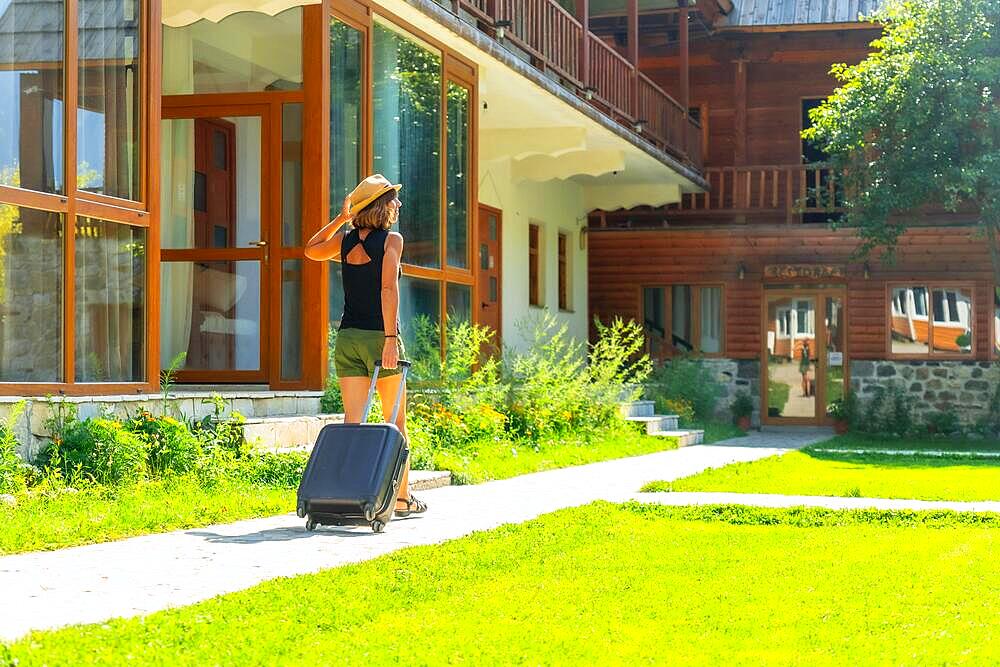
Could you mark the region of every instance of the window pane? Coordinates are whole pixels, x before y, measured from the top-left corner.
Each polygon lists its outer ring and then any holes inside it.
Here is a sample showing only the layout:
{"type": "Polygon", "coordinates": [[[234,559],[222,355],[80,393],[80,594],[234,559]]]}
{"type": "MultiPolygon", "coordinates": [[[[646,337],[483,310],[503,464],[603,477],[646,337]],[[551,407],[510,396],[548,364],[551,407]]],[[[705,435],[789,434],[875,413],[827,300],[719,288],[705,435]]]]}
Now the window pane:
{"type": "Polygon", "coordinates": [[[362,36],[360,32],[335,19],[330,24],[330,152],[329,215],[331,219],[339,213],[344,198],[356,185],[361,178],[362,132],[362,66],[364,53],[362,36]]]}
{"type": "Polygon", "coordinates": [[[467,89],[452,83],[448,83],[448,149],[447,166],[448,170],[447,193],[447,230],[448,264],[457,267],[468,268],[468,199],[469,141],[469,106],[470,94],[467,89]]]}
{"type": "Polygon", "coordinates": [[[282,260],[281,301],[282,324],[281,343],[281,380],[301,380],[302,368],[301,360],[302,354],[301,344],[303,328],[302,321],[302,260],[298,259],[282,260]]]}
{"type": "Polygon", "coordinates": [[[61,214],[33,210],[0,203],[0,318],[0,382],[62,382],[63,307],[62,296],[63,272],[63,219],[61,214]]]}
{"type": "Polygon", "coordinates": [[[121,0],[115,3],[104,0],[79,0],[79,62],[77,128],[77,184],[80,189],[125,199],[138,200],[140,196],[140,102],[142,98],[140,58],[140,3],[136,0],[121,0]]]}
{"type": "Polygon", "coordinates": [[[448,283],[446,292],[447,312],[449,323],[466,322],[470,322],[472,317],[471,302],[472,302],[471,293],[472,293],[471,286],[451,283],[448,283]]]}
{"type": "Polygon", "coordinates": [[[405,238],[404,262],[427,267],[441,266],[440,247],[441,197],[440,174],[441,56],[418,43],[414,38],[402,35],[382,22],[376,22],[374,31],[373,60],[374,142],[374,169],[394,182],[403,184],[401,195],[404,205],[400,217],[399,230],[405,238]]]}
{"type": "Polygon", "coordinates": [[[167,368],[178,353],[185,352],[184,369],[239,370],[260,370],[260,363],[261,283],[259,262],[258,261],[161,262],[161,366],[167,368]]]}
{"type": "Polygon", "coordinates": [[[162,120],[162,186],[161,243],[163,248],[246,248],[261,237],[261,119],[257,116],[162,120]],[[219,162],[213,155],[223,148],[233,159],[219,162]]]}
{"type": "Polygon", "coordinates": [[[340,261],[331,261],[329,269],[329,312],[330,326],[336,329],[339,328],[343,316],[344,304],[344,298],[342,272],[342,265],[340,261]]]}
{"type": "Polygon", "coordinates": [[[643,288],[643,323],[650,356],[656,359],[662,358],[667,351],[666,346],[666,330],[664,306],[665,298],[665,290],[661,287],[643,288]]]}
{"type": "Polygon", "coordinates": [[[422,366],[440,357],[440,296],[441,284],[437,282],[405,276],[400,279],[400,304],[399,309],[401,332],[408,358],[422,366]]]}
{"type": "Polygon", "coordinates": [[[75,378],[77,382],[139,382],[145,380],[145,338],[146,229],[84,217],[79,217],[76,224],[75,237],[75,378]]]}
{"type": "Polygon", "coordinates": [[[700,291],[700,351],[707,354],[720,353],[722,349],[722,289],[718,287],[702,287],[700,291]]]}
{"type": "Polygon", "coordinates": [[[64,22],[64,2],[43,2],[36,0],[0,3],[3,9],[0,15],[0,184],[51,193],[63,193],[64,106],[63,100],[64,22]]]}
{"type": "Polygon", "coordinates": [[[894,288],[891,307],[892,337],[891,349],[894,354],[925,354],[929,352],[929,335],[927,291],[924,287],[913,287],[894,288]]]}
{"type": "Polygon", "coordinates": [[[972,328],[972,296],[970,290],[959,288],[950,288],[946,289],[933,289],[932,296],[934,307],[933,352],[971,354],[973,341],[972,328]]]}
{"type": "Polygon", "coordinates": [[[163,27],[163,59],[162,90],[165,95],[200,93],[281,91],[302,89],[302,9],[296,6],[273,16],[260,12],[243,12],[231,15],[218,22],[203,20],[181,27],[163,27]]]}
{"type": "Polygon", "coordinates": [[[689,352],[694,350],[694,343],[692,339],[691,290],[690,286],[682,285],[673,285],[672,289],[671,302],[671,316],[672,344],[673,348],[680,352],[689,352]]]}
{"type": "Polygon", "coordinates": [[[796,299],[778,296],[768,296],[767,359],[767,415],[773,417],[812,418],[816,416],[816,393],[818,345],[812,332],[801,333],[800,319],[807,321],[805,328],[810,328],[809,321],[815,322],[816,299],[796,299]]]}
{"type": "Polygon", "coordinates": [[[302,104],[284,104],[282,111],[282,240],[283,246],[292,247],[301,246],[304,242],[302,235],[302,104]]]}

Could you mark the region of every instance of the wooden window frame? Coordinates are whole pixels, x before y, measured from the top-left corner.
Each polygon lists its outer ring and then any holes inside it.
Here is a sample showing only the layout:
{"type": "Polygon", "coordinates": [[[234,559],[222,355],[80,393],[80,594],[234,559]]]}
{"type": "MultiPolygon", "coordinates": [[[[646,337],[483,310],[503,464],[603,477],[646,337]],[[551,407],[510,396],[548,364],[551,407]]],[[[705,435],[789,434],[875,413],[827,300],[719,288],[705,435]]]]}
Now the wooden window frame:
{"type": "Polygon", "coordinates": [[[0,393],[7,395],[38,395],[56,393],[68,395],[149,393],[159,388],[159,271],[160,238],[158,225],[160,197],[159,158],[159,138],[160,96],[151,92],[160,90],[161,68],[161,3],[140,2],[138,92],[140,97],[139,124],[139,200],[133,201],[80,190],[77,185],[77,111],[79,107],[79,0],[66,0],[64,4],[63,111],[63,164],[64,194],[53,194],[0,185],[0,203],[58,213],[63,216],[62,337],[62,378],[54,382],[0,382],[0,393]],[[76,300],[75,231],[78,217],[88,217],[111,223],[146,228],[145,331],[145,380],[136,382],[83,383],[75,381],[75,310],[76,300]]]}
{"type": "MultiPolygon", "coordinates": [[[[885,352],[888,359],[899,360],[947,360],[970,361],[981,357],[976,353],[979,340],[976,329],[977,300],[974,282],[966,281],[917,280],[908,281],[895,281],[886,283],[884,308],[885,312],[886,342],[885,352]],[[907,289],[921,286],[927,290],[928,349],[927,353],[896,353],[892,351],[892,310],[893,292],[897,289],[907,289]],[[933,310],[933,291],[940,290],[965,290],[970,296],[970,329],[971,333],[970,352],[966,354],[950,352],[934,352],[933,345],[935,324],[933,310]]],[[[991,340],[990,347],[994,347],[991,340]]]]}
{"type": "Polygon", "coordinates": [[[528,228],[528,307],[544,308],[543,251],[542,225],[535,223],[529,223],[528,228]]]}
{"type": "MultiPolygon", "coordinates": [[[[639,293],[640,312],[645,308],[644,290],[650,288],[658,288],[663,289],[663,302],[664,322],[666,337],[669,344],[665,345],[666,352],[663,358],[669,358],[690,354],[705,358],[725,358],[727,350],[726,291],[726,283],[700,282],[693,283],[667,283],[645,284],[639,287],[639,293]],[[719,352],[706,353],[700,350],[701,327],[700,307],[701,303],[701,291],[705,288],[720,288],[720,321],[722,328],[720,333],[721,343],[719,352]],[[672,313],[672,292],[674,287],[687,287],[691,289],[691,335],[693,347],[692,351],[686,352],[675,350],[672,341],[673,330],[672,313]]],[[[644,317],[644,311],[640,315],[644,317]]]]}
{"type": "Polygon", "coordinates": [[[557,234],[557,265],[558,269],[557,282],[557,304],[559,312],[572,313],[572,289],[570,251],[570,232],[560,229],[557,234]]]}

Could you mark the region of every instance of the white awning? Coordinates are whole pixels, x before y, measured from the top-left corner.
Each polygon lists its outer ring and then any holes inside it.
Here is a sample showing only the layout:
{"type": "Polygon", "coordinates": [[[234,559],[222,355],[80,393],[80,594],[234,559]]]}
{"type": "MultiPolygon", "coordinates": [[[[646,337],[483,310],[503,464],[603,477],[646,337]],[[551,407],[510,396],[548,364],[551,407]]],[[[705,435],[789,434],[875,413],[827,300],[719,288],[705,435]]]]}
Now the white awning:
{"type": "Polygon", "coordinates": [[[163,0],[162,9],[162,24],[172,27],[181,27],[203,20],[217,22],[233,14],[244,12],[258,12],[273,16],[292,7],[321,3],[321,0],[163,0]]]}

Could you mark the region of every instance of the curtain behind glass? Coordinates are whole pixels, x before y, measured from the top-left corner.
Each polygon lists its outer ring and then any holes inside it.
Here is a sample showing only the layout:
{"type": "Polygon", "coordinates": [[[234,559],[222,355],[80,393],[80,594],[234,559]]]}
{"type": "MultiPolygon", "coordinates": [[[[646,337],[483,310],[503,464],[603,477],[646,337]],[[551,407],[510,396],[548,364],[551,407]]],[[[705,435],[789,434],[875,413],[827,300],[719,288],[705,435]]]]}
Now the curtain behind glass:
{"type": "Polygon", "coordinates": [[[687,352],[693,350],[693,342],[691,332],[692,309],[691,304],[691,287],[684,285],[673,285],[671,299],[671,325],[673,341],[673,345],[678,351],[687,352]]]}
{"type": "Polygon", "coordinates": [[[103,0],[79,0],[79,47],[77,133],[77,181],[80,189],[125,199],[138,200],[140,196],[139,188],[140,104],[140,7],[137,0],[120,0],[114,3],[103,0]]]}
{"type": "MultiPolygon", "coordinates": [[[[194,216],[192,199],[194,188],[194,121],[189,119],[164,119],[161,124],[161,243],[163,248],[191,248],[194,243],[194,216]]],[[[161,351],[161,367],[167,368],[176,355],[187,352],[191,329],[193,290],[193,265],[188,262],[162,262],[161,267],[161,315],[160,319],[161,351]]]]}
{"type": "Polygon", "coordinates": [[[434,268],[441,267],[440,247],[441,199],[440,187],[441,55],[420,45],[414,38],[403,36],[381,22],[376,22],[373,36],[374,169],[394,182],[403,184],[401,195],[404,206],[401,212],[399,228],[405,239],[404,262],[434,268]]]}
{"type": "Polygon", "coordinates": [[[721,299],[722,291],[720,287],[703,287],[700,291],[700,351],[707,354],[718,353],[722,351],[722,321],[721,314],[722,308],[721,299]]]}
{"type": "Polygon", "coordinates": [[[77,382],[138,382],[145,379],[145,304],[146,229],[81,217],[76,222],[75,269],[75,377],[77,382]]]}

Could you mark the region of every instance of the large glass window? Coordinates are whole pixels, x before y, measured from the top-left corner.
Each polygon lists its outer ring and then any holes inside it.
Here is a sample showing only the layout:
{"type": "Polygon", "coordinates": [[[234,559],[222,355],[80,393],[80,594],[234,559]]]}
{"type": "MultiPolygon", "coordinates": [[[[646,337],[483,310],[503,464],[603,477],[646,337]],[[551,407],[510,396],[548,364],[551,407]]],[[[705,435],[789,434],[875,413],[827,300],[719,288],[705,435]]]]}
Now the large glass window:
{"type": "Polygon", "coordinates": [[[163,60],[162,91],[165,96],[198,93],[249,92],[295,90],[302,88],[302,8],[296,7],[272,16],[259,12],[244,12],[233,14],[218,22],[203,20],[181,27],[163,27],[163,60]]]}
{"type": "Polygon", "coordinates": [[[408,355],[414,362],[425,362],[440,355],[441,345],[441,283],[434,281],[404,276],[400,281],[400,297],[399,312],[401,323],[401,334],[408,355]]]}
{"type": "Polygon", "coordinates": [[[0,382],[58,382],[62,380],[63,309],[63,218],[61,214],[34,210],[0,203],[0,382]]]}
{"type": "Polygon", "coordinates": [[[303,245],[305,239],[302,238],[302,207],[303,161],[302,143],[303,135],[303,104],[284,104],[282,110],[282,243],[285,247],[297,247],[303,245]]]}
{"type": "Polygon", "coordinates": [[[63,193],[64,107],[64,3],[59,1],[51,2],[25,0],[0,3],[0,144],[0,184],[51,193],[63,193]]]}
{"type": "Polygon", "coordinates": [[[447,111],[448,125],[447,184],[447,228],[446,233],[449,265],[460,268],[468,268],[469,190],[468,180],[469,176],[470,145],[469,140],[469,115],[470,93],[467,88],[448,82],[448,107],[447,111]]]}
{"type": "Polygon", "coordinates": [[[79,28],[78,100],[77,121],[77,182],[80,189],[125,199],[138,200],[140,196],[140,125],[142,92],[140,82],[140,3],[136,0],[121,0],[115,3],[104,0],[78,0],[79,28]]]}
{"type": "Polygon", "coordinates": [[[282,261],[281,302],[282,331],[281,336],[281,379],[286,381],[299,380],[302,374],[302,358],[301,333],[303,328],[302,313],[303,308],[302,297],[302,259],[287,259],[282,261]]]}
{"type": "Polygon", "coordinates": [[[923,285],[914,286],[908,285],[892,289],[890,301],[891,333],[891,350],[893,354],[906,355],[948,354],[969,355],[973,350],[973,304],[971,287],[939,287],[923,285]]]}
{"type": "Polygon", "coordinates": [[[441,266],[440,246],[441,216],[441,54],[379,19],[374,25],[373,43],[374,168],[390,180],[405,185],[400,197],[404,204],[400,217],[399,230],[406,240],[403,259],[405,263],[437,268],[441,266]]]}
{"type": "Polygon", "coordinates": [[[472,307],[471,286],[452,283],[447,284],[446,296],[447,314],[449,322],[470,322],[472,317],[472,307]]]}
{"type": "Polygon", "coordinates": [[[137,382],[145,378],[145,337],[146,229],[89,218],[81,217],[76,221],[75,264],[75,376],[76,382],[137,382]]]}
{"type": "MultiPolygon", "coordinates": [[[[662,358],[672,354],[696,353],[708,355],[718,355],[724,352],[723,288],[719,286],[672,285],[668,287],[643,287],[643,318],[649,352],[654,358],[662,358]]],[[[786,311],[784,318],[777,317],[778,325],[784,327],[792,326],[793,316],[786,311]]]]}

